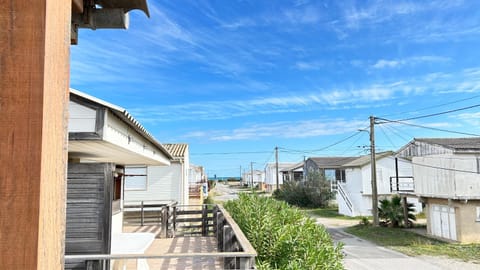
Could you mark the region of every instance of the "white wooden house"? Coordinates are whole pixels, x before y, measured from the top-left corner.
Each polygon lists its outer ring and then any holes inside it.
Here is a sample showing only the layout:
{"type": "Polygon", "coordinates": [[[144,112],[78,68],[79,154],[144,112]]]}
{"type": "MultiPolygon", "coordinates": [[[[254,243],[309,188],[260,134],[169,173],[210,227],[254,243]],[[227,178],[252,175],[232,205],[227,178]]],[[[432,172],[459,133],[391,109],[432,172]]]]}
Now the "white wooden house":
{"type": "Polygon", "coordinates": [[[304,179],[304,171],[303,173],[305,161],[304,163],[303,161],[298,163],[297,163],[292,166],[285,168],[281,170],[280,171],[282,175],[282,180],[285,181],[303,181],[304,179]]]}
{"type": "MultiPolygon", "coordinates": [[[[371,171],[371,159],[370,155],[364,155],[357,158],[343,165],[345,172],[345,179],[337,182],[338,186],[337,191],[337,201],[340,214],[351,216],[371,216],[372,204],[371,171]]],[[[397,193],[394,189],[396,186],[396,169],[394,153],[391,152],[376,153],[376,167],[377,189],[379,199],[388,198],[397,193]]],[[[403,159],[397,159],[398,169],[398,176],[402,179],[406,178],[411,179],[412,173],[412,169],[410,161],[403,159]]],[[[421,211],[421,205],[416,198],[408,198],[408,202],[413,203],[417,211],[421,211]]]]}
{"type": "MultiPolygon", "coordinates": [[[[276,173],[277,171],[277,163],[267,163],[264,170],[265,170],[265,187],[268,192],[272,192],[276,189],[277,179],[276,173]]],[[[282,170],[289,168],[295,165],[297,163],[287,162],[281,162],[283,163],[278,163],[278,177],[279,187],[284,184],[283,183],[283,175],[282,170]]]]}
{"type": "MultiPolygon", "coordinates": [[[[136,120],[124,109],[71,88],[70,93],[68,129],[69,133],[68,154],[67,201],[66,218],[67,216],[65,254],[109,254],[111,250],[112,235],[122,232],[123,214],[121,206],[124,183],[123,178],[125,166],[139,164],[162,166],[168,166],[173,158],[171,154],[136,120]]],[[[65,265],[65,269],[77,267],[74,265],[65,265]]]]}
{"type": "Polygon", "coordinates": [[[189,149],[188,144],[162,144],[173,157],[170,166],[153,166],[137,165],[125,167],[125,177],[124,200],[126,204],[130,203],[149,202],[159,202],[174,201],[182,205],[187,205],[189,202],[189,186],[188,182],[190,166],[189,161],[189,149]]]}
{"type": "Polygon", "coordinates": [[[330,182],[331,190],[336,192],[337,188],[337,183],[345,181],[345,171],[346,167],[344,165],[351,161],[355,160],[358,157],[310,157],[305,161],[303,173],[306,180],[311,176],[308,175],[318,174],[326,178],[326,180],[330,182]]]}
{"type": "Polygon", "coordinates": [[[189,173],[189,184],[196,184],[205,182],[206,180],[205,170],[203,166],[199,166],[192,164],[190,164],[189,173]]]}
{"type": "Polygon", "coordinates": [[[250,188],[252,185],[252,180],[253,182],[253,186],[256,187],[261,187],[265,182],[265,172],[261,170],[253,170],[253,181],[252,178],[252,173],[249,169],[249,171],[245,171],[242,175],[242,179],[244,184],[248,185],[250,188]]]}
{"type": "Polygon", "coordinates": [[[435,139],[429,138],[416,138],[399,150],[398,156],[411,158],[413,166],[414,188],[415,192],[426,205],[427,227],[428,233],[434,236],[462,242],[480,242],[480,138],[439,138],[435,139]]]}

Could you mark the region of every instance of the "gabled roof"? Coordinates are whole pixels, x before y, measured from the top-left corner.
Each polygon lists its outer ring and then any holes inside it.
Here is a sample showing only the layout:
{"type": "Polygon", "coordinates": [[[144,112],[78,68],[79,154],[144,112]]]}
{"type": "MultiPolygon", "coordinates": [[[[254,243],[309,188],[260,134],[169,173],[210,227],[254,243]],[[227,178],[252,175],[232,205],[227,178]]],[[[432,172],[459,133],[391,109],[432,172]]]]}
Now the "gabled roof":
{"type": "Polygon", "coordinates": [[[176,160],[181,160],[185,158],[187,154],[188,146],[188,144],[181,143],[175,144],[165,143],[164,146],[171,154],[174,158],[176,160]]]}
{"type": "Polygon", "coordinates": [[[430,144],[434,144],[457,151],[467,150],[469,151],[471,150],[480,151],[480,137],[470,137],[468,138],[417,138],[413,139],[416,141],[423,142],[430,144]]]}
{"type": "Polygon", "coordinates": [[[75,89],[70,88],[70,95],[76,96],[82,98],[99,105],[108,109],[114,114],[131,127],[141,135],[147,140],[154,145],[159,148],[166,157],[173,160],[173,156],[167,151],[163,145],[159,142],[125,109],[119,106],[110,103],[82,92],[75,89]]]}
{"type": "MultiPolygon", "coordinates": [[[[370,163],[371,161],[371,156],[369,155],[365,155],[359,157],[354,160],[347,163],[342,166],[346,167],[362,167],[370,163]]],[[[384,152],[376,153],[375,158],[377,160],[387,156],[393,155],[395,153],[392,151],[388,151],[384,152]]]]}
{"type": "Polygon", "coordinates": [[[469,137],[467,138],[415,138],[406,145],[401,148],[397,151],[397,156],[408,157],[417,156],[421,156],[437,154],[454,153],[480,153],[480,137],[469,137]],[[427,144],[431,147],[426,147],[427,144]]]}
{"type": "Polygon", "coordinates": [[[296,170],[301,171],[299,170],[300,168],[303,172],[304,161],[297,163],[292,166],[291,166],[287,168],[282,169],[281,172],[295,171],[296,170]]]}
{"type": "Polygon", "coordinates": [[[313,161],[319,168],[338,168],[344,166],[344,164],[348,163],[358,158],[359,157],[310,157],[312,158],[308,158],[313,161]]]}

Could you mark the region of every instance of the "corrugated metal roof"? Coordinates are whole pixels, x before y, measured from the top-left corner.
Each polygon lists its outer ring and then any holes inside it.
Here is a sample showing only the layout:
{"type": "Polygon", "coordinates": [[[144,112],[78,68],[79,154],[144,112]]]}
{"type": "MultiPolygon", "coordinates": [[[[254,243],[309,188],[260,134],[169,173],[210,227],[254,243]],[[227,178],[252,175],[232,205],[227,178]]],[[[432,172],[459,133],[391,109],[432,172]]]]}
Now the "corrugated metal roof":
{"type": "MultiPolygon", "coordinates": [[[[344,164],[343,166],[346,167],[361,167],[366,165],[370,163],[371,161],[371,156],[369,155],[366,155],[359,157],[352,161],[344,164]]],[[[390,155],[392,155],[395,153],[392,151],[388,151],[384,152],[376,153],[375,157],[376,159],[377,160],[390,155]]]]}
{"type": "Polygon", "coordinates": [[[470,137],[468,138],[417,138],[413,139],[416,141],[423,142],[430,144],[434,144],[442,146],[446,148],[452,149],[457,151],[461,150],[474,151],[480,151],[480,137],[470,137]]]}
{"type": "Polygon", "coordinates": [[[165,143],[167,144],[163,144],[164,146],[171,154],[175,159],[184,159],[188,149],[188,144],[181,143],[175,144],[169,143],[165,143]]]}
{"type": "Polygon", "coordinates": [[[345,164],[354,160],[358,158],[359,157],[310,157],[312,158],[308,158],[313,161],[320,168],[334,168],[341,167],[345,164]]]}
{"type": "Polygon", "coordinates": [[[78,96],[91,101],[109,109],[117,116],[143,136],[150,142],[160,149],[169,159],[173,159],[173,156],[167,151],[163,145],[159,142],[125,109],[121,107],[92,96],[75,89],[70,88],[70,94],[78,96]]]}

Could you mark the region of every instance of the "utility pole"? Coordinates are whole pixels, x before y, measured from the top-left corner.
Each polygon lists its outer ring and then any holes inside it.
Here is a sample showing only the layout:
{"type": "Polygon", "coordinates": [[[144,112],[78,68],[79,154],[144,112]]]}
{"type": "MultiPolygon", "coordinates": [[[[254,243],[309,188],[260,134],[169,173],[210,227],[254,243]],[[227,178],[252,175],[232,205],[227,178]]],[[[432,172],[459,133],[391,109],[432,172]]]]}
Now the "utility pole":
{"type": "Polygon", "coordinates": [[[253,187],[254,184],[253,175],[253,162],[250,162],[251,176],[251,187],[253,190],[254,185],[253,187]]]}
{"type": "Polygon", "coordinates": [[[279,175],[278,158],[278,147],[275,147],[275,152],[276,168],[276,188],[278,191],[279,187],[279,175]]]}
{"type": "Polygon", "coordinates": [[[379,225],[378,209],[378,194],[377,190],[376,169],[375,144],[375,136],[374,132],[375,118],[374,116],[370,116],[370,136],[371,164],[371,175],[372,197],[372,209],[373,223],[374,227],[379,225]]]}
{"type": "Polygon", "coordinates": [[[242,167],[240,164],[240,171],[239,169],[240,175],[239,173],[240,177],[239,180],[240,178],[240,185],[242,186],[243,185],[242,172],[242,167]]]}

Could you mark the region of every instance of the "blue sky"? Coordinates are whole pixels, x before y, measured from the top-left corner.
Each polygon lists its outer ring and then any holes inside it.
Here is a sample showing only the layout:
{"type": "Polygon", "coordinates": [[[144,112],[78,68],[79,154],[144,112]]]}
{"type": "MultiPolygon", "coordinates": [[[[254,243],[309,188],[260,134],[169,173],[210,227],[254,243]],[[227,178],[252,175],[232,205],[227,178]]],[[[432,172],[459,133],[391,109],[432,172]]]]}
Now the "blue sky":
{"type": "MultiPolygon", "coordinates": [[[[480,2],[476,1],[263,1],[258,0],[230,1],[167,1],[149,0],[150,20],[139,11],[131,11],[129,30],[80,30],[79,45],[71,47],[71,87],[124,107],[135,116],[161,143],[185,142],[190,144],[191,162],[205,167],[210,176],[239,176],[240,166],[247,169],[253,161],[255,169],[263,169],[265,162],[274,162],[273,149],[278,145],[280,162],[297,162],[311,156],[345,156],[367,154],[363,147],[368,145],[368,133],[357,130],[367,127],[369,115],[395,120],[421,116],[480,104],[480,2]]],[[[376,125],[377,150],[396,150],[415,137],[462,137],[462,135],[399,124],[376,125]]],[[[408,121],[413,124],[480,135],[480,115],[479,106],[467,110],[408,121]]]]}

